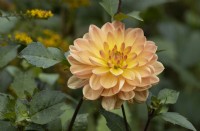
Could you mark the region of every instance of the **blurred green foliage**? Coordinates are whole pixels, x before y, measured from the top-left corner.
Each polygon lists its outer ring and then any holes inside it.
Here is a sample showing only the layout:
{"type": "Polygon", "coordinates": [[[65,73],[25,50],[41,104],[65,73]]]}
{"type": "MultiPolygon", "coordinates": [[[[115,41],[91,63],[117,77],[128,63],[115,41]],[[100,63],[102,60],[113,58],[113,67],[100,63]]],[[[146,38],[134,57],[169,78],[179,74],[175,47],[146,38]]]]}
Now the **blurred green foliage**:
{"type": "MultiPolygon", "coordinates": [[[[16,130],[16,126],[20,131],[26,124],[25,130],[48,130],[53,131],[66,130],[69,122],[73,113],[77,102],[81,96],[81,90],[73,91],[67,88],[66,84],[67,78],[71,75],[68,70],[68,67],[62,56],[61,51],[52,47],[46,48],[39,44],[45,53],[46,51],[45,61],[48,59],[49,62],[38,61],[34,60],[29,63],[43,67],[50,67],[45,69],[36,68],[25,61],[17,57],[17,52],[22,52],[21,57],[34,57],[23,43],[14,43],[7,38],[8,35],[12,35],[14,31],[22,31],[28,33],[36,43],[36,36],[46,29],[52,30],[58,33],[69,44],[73,44],[74,38],[80,37],[87,31],[90,24],[94,24],[100,26],[111,19],[109,15],[99,4],[100,0],[90,0],[88,4],[78,4],[74,6],[66,0],[0,0],[0,16],[5,16],[11,13],[23,11],[36,8],[41,9],[50,10],[54,13],[53,17],[47,20],[29,20],[17,17],[11,17],[7,20],[6,17],[0,17],[0,93],[0,111],[4,113],[0,115],[0,129],[7,131],[16,130]],[[61,61],[64,61],[52,67],[51,66],[61,61]],[[53,55],[53,60],[49,59],[53,55]],[[37,103],[41,103],[41,108],[37,103]],[[59,92],[60,90],[67,94],[59,92]]],[[[160,83],[151,89],[152,94],[157,94],[161,89],[168,88],[179,91],[180,93],[176,104],[170,105],[168,110],[171,112],[178,112],[187,118],[193,123],[197,130],[200,130],[200,121],[199,112],[200,106],[199,102],[200,98],[200,41],[200,0],[122,0],[122,13],[127,14],[133,11],[141,11],[140,15],[143,21],[131,20],[125,19],[126,27],[139,27],[143,29],[148,39],[155,41],[159,50],[165,50],[158,53],[160,61],[165,64],[165,70],[160,77],[160,83]]],[[[74,130],[101,131],[107,131],[106,120],[99,113],[99,105],[98,101],[85,101],[82,107],[75,123],[74,130]]],[[[126,104],[125,107],[130,128],[137,131],[141,130],[144,126],[147,119],[147,109],[145,104],[126,104]]],[[[149,130],[156,131],[184,131],[187,129],[167,123],[156,117],[152,122],[149,130]]],[[[121,110],[112,111],[122,117],[121,110]]],[[[43,54],[37,54],[37,47],[34,52],[41,58],[43,54]]]]}

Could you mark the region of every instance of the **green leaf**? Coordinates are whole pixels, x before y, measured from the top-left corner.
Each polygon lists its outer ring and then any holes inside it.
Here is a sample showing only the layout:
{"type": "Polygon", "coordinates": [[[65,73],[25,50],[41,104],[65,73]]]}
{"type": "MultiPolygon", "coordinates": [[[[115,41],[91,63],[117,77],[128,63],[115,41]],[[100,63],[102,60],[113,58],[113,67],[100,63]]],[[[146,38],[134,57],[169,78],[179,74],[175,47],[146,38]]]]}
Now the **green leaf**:
{"type": "MultiPolygon", "coordinates": [[[[111,112],[109,112],[103,109],[100,109],[100,112],[105,118],[106,119],[108,128],[112,131],[125,131],[126,129],[124,122],[124,119],[120,116],[111,112]]],[[[130,126],[128,125],[129,130],[130,130],[130,126]]]]}
{"type": "Polygon", "coordinates": [[[62,116],[61,114],[59,118],[61,119],[62,128],[63,130],[67,130],[67,126],[65,125],[68,125],[71,120],[72,117],[74,112],[74,108],[72,107],[70,106],[72,105],[65,105],[65,112],[63,112],[62,116]]]}
{"type": "Polygon", "coordinates": [[[62,119],[58,118],[54,120],[47,124],[47,130],[50,131],[62,131],[62,127],[61,120],[62,119]]]}
{"type": "Polygon", "coordinates": [[[17,56],[17,50],[19,46],[13,45],[9,45],[5,46],[0,46],[0,68],[4,67],[6,65],[11,61],[17,56]]]}
{"type": "Polygon", "coordinates": [[[38,67],[47,68],[52,66],[63,61],[65,61],[65,59],[64,55],[59,49],[51,47],[52,48],[46,48],[40,43],[33,42],[33,43],[28,46],[23,50],[20,53],[20,55],[21,57],[26,59],[29,63],[38,67]]]}
{"type": "Polygon", "coordinates": [[[140,17],[140,12],[138,11],[133,11],[127,14],[127,16],[129,16],[131,18],[136,19],[142,21],[144,20],[140,17]]]}
{"type": "Polygon", "coordinates": [[[45,124],[55,119],[64,112],[63,107],[64,105],[65,107],[65,103],[63,103],[66,98],[66,95],[58,91],[43,90],[35,95],[33,97],[32,101],[30,103],[30,110],[31,118],[32,122],[39,124],[45,124]]]}
{"type": "Polygon", "coordinates": [[[140,17],[139,13],[140,15],[140,12],[138,11],[133,11],[127,14],[121,13],[121,12],[115,15],[114,18],[116,20],[121,21],[128,18],[135,19],[142,21],[144,20],[140,17]]]}
{"type": "Polygon", "coordinates": [[[1,120],[6,119],[11,120],[15,120],[15,114],[16,116],[14,109],[15,104],[15,100],[11,99],[9,95],[1,93],[0,94],[0,119],[3,119],[1,120]]]}
{"type": "Polygon", "coordinates": [[[13,77],[19,74],[19,73],[23,73],[22,72],[18,67],[14,66],[7,66],[6,69],[9,73],[9,74],[13,76],[13,77]]]}
{"type": "Polygon", "coordinates": [[[10,122],[4,121],[0,121],[0,129],[3,131],[17,131],[17,130],[13,125],[12,126],[10,122]]]}
{"type": "Polygon", "coordinates": [[[58,74],[52,74],[43,73],[39,74],[39,79],[44,82],[45,82],[51,86],[58,80],[59,76],[58,74]]]}
{"type": "Polygon", "coordinates": [[[31,96],[32,96],[34,92],[34,91],[36,88],[36,84],[34,79],[31,74],[32,73],[22,72],[20,73],[16,76],[15,75],[14,80],[11,86],[11,90],[13,90],[19,99],[20,98],[25,99],[27,95],[28,92],[31,96]]]}
{"type": "Polygon", "coordinates": [[[12,82],[12,77],[6,70],[2,70],[1,72],[0,70],[0,92],[6,92],[8,88],[9,87],[11,82],[12,82]]]}
{"type": "Polygon", "coordinates": [[[166,121],[171,122],[169,123],[177,124],[178,125],[194,131],[196,131],[195,127],[191,124],[193,123],[191,123],[184,117],[177,113],[173,112],[166,112],[168,113],[163,113],[159,115],[160,117],[166,121]]]}
{"type": "Polygon", "coordinates": [[[53,55],[55,59],[63,61],[61,60],[65,60],[65,54],[61,52],[62,51],[57,48],[51,47],[49,47],[47,48],[49,52],[53,55]]]}
{"type": "Polygon", "coordinates": [[[114,17],[115,20],[121,21],[128,18],[129,17],[125,14],[120,12],[121,13],[116,14],[114,17]]]}
{"type": "Polygon", "coordinates": [[[174,90],[168,89],[164,89],[162,90],[158,93],[158,99],[162,100],[161,101],[161,103],[166,104],[175,104],[177,101],[179,94],[180,93],[174,90]]]}
{"type": "Polygon", "coordinates": [[[5,113],[7,109],[7,105],[9,102],[9,98],[6,94],[0,93],[0,119],[4,119],[4,113],[5,113]]]}
{"type": "Polygon", "coordinates": [[[82,131],[87,129],[88,123],[88,114],[79,114],[79,116],[78,114],[74,124],[73,129],[75,131],[82,131]]]}
{"type": "Polygon", "coordinates": [[[160,53],[166,51],[165,49],[160,49],[162,50],[157,50],[156,53],[160,53]]]}
{"type": "Polygon", "coordinates": [[[32,114],[31,119],[32,122],[38,124],[46,124],[59,117],[64,111],[63,106],[65,106],[65,105],[64,101],[63,103],[59,103],[49,107],[44,108],[40,111],[36,112],[38,113],[32,114]]]}
{"type": "Polygon", "coordinates": [[[16,117],[16,122],[20,122],[29,118],[28,116],[28,112],[29,112],[27,107],[26,104],[21,101],[22,100],[17,99],[15,107],[16,117]]]}
{"type": "MultiPolygon", "coordinates": [[[[2,19],[0,16],[0,22],[1,20],[0,25],[0,29],[1,27],[0,34],[5,34],[10,33],[10,30],[12,33],[12,30],[16,25],[19,20],[18,18],[14,17],[10,17],[10,21],[7,20],[7,17],[6,19],[2,17],[2,19]]],[[[10,14],[6,14],[5,12],[2,12],[4,16],[8,15],[10,14]]]]}
{"type": "Polygon", "coordinates": [[[45,129],[43,129],[42,125],[31,123],[25,127],[25,131],[45,131],[45,129]]]}
{"type": "Polygon", "coordinates": [[[111,17],[113,17],[117,11],[118,7],[118,5],[119,1],[117,0],[102,0],[102,2],[100,2],[100,4],[106,11],[111,17]]]}

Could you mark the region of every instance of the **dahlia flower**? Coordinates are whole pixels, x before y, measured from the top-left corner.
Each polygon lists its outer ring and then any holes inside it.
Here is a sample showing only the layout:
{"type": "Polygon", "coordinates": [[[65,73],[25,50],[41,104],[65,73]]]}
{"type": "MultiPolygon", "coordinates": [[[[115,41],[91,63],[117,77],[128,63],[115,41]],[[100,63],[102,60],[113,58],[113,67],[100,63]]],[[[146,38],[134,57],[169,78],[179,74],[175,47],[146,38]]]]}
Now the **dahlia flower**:
{"type": "Polygon", "coordinates": [[[125,25],[123,23],[114,21],[116,22],[110,23],[106,23],[100,29],[94,25],[89,26],[89,32],[84,35],[83,38],[79,38],[74,41],[74,45],[70,45],[70,55],[68,56],[68,60],[71,65],[70,70],[73,75],[68,81],[68,85],[70,89],[75,89],[83,87],[83,94],[85,99],[91,100],[95,100],[102,97],[102,105],[104,109],[109,110],[115,109],[120,107],[124,101],[135,102],[145,102],[149,94],[148,90],[153,85],[159,82],[157,75],[161,73],[164,69],[163,65],[157,61],[158,57],[156,54],[157,47],[153,41],[147,41],[142,29],[138,28],[131,28],[125,29],[125,25]]]}

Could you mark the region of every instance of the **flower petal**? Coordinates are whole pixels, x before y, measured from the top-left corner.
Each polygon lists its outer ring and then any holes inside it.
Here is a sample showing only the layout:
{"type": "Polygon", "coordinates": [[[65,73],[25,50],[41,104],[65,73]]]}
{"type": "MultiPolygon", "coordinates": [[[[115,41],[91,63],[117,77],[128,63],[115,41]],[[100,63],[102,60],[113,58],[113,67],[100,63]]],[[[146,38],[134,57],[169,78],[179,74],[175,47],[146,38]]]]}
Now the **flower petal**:
{"type": "Polygon", "coordinates": [[[146,41],[146,45],[145,48],[147,49],[144,49],[150,52],[155,53],[156,53],[157,47],[153,41],[146,41]]]}
{"type": "Polygon", "coordinates": [[[116,96],[113,96],[109,97],[103,97],[102,102],[102,107],[106,110],[110,110],[115,109],[117,101],[117,100],[116,96]]]}
{"type": "Polygon", "coordinates": [[[117,84],[118,78],[117,77],[112,75],[111,73],[108,73],[106,74],[102,76],[101,75],[100,81],[101,85],[105,88],[108,89],[115,86],[117,84]]]}
{"type": "Polygon", "coordinates": [[[107,67],[98,67],[96,68],[95,68],[91,71],[95,74],[98,75],[102,75],[108,73],[110,69],[107,67]]]}
{"type": "Polygon", "coordinates": [[[103,88],[102,88],[98,90],[94,90],[88,85],[90,84],[88,84],[84,86],[83,90],[83,94],[85,98],[91,100],[95,100],[99,98],[101,94],[101,93],[103,90],[103,88]]]}
{"type": "Polygon", "coordinates": [[[129,85],[128,83],[125,83],[122,89],[120,90],[124,92],[129,92],[134,90],[136,87],[136,86],[129,85]]]}
{"type": "Polygon", "coordinates": [[[117,29],[125,30],[125,25],[121,22],[117,21],[113,21],[115,22],[112,22],[112,24],[116,30],[117,29]]]}
{"type": "Polygon", "coordinates": [[[123,72],[123,70],[119,68],[115,69],[116,68],[111,68],[110,71],[113,75],[118,76],[122,74],[123,72]]]}
{"type": "Polygon", "coordinates": [[[121,78],[119,80],[119,89],[120,91],[123,87],[125,82],[125,79],[121,78]]]}
{"type": "Polygon", "coordinates": [[[113,87],[108,89],[104,89],[101,95],[101,96],[110,97],[108,96],[113,96],[119,92],[120,91],[119,86],[120,85],[117,85],[113,87]]]}
{"type": "Polygon", "coordinates": [[[107,23],[103,25],[101,29],[104,33],[106,36],[108,32],[113,32],[114,30],[114,28],[112,24],[108,22],[107,23]]]}
{"type": "Polygon", "coordinates": [[[150,68],[149,68],[145,66],[143,67],[135,68],[135,71],[141,75],[141,77],[147,77],[151,75],[151,71],[150,68]]]}
{"type": "Polygon", "coordinates": [[[155,70],[154,76],[155,75],[159,75],[164,69],[164,68],[163,64],[157,61],[154,63],[153,62],[153,66],[155,70]]]}
{"type": "Polygon", "coordinates": [[[151,84],[157,84],[159,82],[159,78],[158,77],[153,75],[153,76],[150,77],[150,80],[151,84]]]}
{"type": "Polygon", "coordinates": [[[107,66],[106,62],[104,60],[94,57],[90,56],[92,57],[89,57],[89,59],[91,62],[92,63],[95,65],[100,66],[107,66]]]}
{"type": "Polygon", "coordinates": [[[135,91],[142,91],[147,90],[153,86],[151,85],[146,85],[148,86],[140,87],[135,87],[137,88],[133,90],[135,91]]]}
{"type": "Polygon", "coordinates": [[[70,71],[74,74],[80,75],[84,75],[91,74],[93,69],[93,67],[92,66],[84,65],[73,65],[70,67],[70,71]]]}
{"type": "Polygon", "coordinates": [[[100,83],[100,76],[98,76],[94,74],[90,77],[90,78],[89,82],[90,86],[93,90],[98,90],[102,88],[101,84],[100,83]]]}
{"type": "Polygon", "coordinates": [[[148,97],[149,93],[149,91],[147,90],[139,92],[135,92],[135,95],[134,100],[139,103],[146,101],[148,97]]]}
{"type": "Polygon", "coordinates": [[[127,46],[132,46],[135,41],[137,37],[144,36],[143,30],[139,28],[130,28],[126,30],[125,33],[125,38],[124,42],[125,42],[127,46]]]}
{"type": "Polygon", "coordinates": [[[82,64],[80,62],[75,59],[70,55],[67,57],[68,62],[72,65],[74,64],[78,65],[82,64]]]}
{"type": "Polygon", "coordinates": [[[89,28],[89,34],[93,41],[94,41],[100,44],[105,40],[105,36],[101,30],[102,29],[100,29],[96,26],[95,25],[91,25],[89,28]]]}
{"type": "Polygon", "coordinates": [[[88,80],[84,79],[80,79],[73,75],[74,76],[71,76],[68,80],[68,87],[72,89],[77,89],[82,87],[86,85],[87,83],[88,85],[88,80]]]}
{"type": "Polygon", "coordinates": [[[134,91],[126,92],[121,91],[120,93],[119,91],[118,97],[123,100],[129,100],[133,98],[134,98],[135,94],[134,91]]]}
{"type": "Polygon", "coordinates": [[[131,70],[127,69],[126,68],[123,72],[122,76],[127,79],[132,80],[136,79],[135,78],[135,73],[131,70]]]}

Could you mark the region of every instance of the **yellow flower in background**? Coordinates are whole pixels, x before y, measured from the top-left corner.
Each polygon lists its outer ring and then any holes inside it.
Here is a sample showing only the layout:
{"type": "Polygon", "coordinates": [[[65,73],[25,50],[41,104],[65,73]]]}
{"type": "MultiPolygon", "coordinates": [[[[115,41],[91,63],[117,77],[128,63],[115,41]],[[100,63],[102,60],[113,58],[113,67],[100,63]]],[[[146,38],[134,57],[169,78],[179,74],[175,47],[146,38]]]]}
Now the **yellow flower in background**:
{"type": "Polygon", "coordinates": [[[61,36],[61,35],[51,30],[46,30],[48,29],[42,31],[42,35],[38,37],[37,36],[37,41],[41,42],[43,44],[47,47],[56,47],[62,49],[63,51],[67,51],[68,49],[68,44],[61,36]]]}
{"type": "Polygon", "coordinates": [[[33,41],[29,35],[27,33],[23,32],[16,32],[14,35],[14,39],[18,42],[25,44],[29,44],[33,42],[33,41]]]}
{"type": "Polygon", "coordinates": [[[34,9],[30,10],[27,10],[26,13],[27,16],[32,18],[45,19],[49,18],[53,16],[53,13],[50,11],[43,10],[39,9],[34,9]]]}
{"type": "Polygon", "coordinates": [[[102,105],[106,110],[110,110],[120,108],[124,101],[137,102],[145,102],[149,94],[148,90],[153,85],[159,82],[159,78],[156,76],[164,70],[163,64],[157,61],[158,57],[156,54],[157,47],[153,41],[147,41],[142,29],[136,28],[131,28],[125,29],[124,23],[118,22],[114,22],[112,23],[107,23],[100,28],[96,27],[95,25],[91,25],[89,29],[89,33],[87,33],[81,38],[76,39],[73,46],[70,46],[70,55],[68,56],[68,60],[71,65],[70,70],[73,75],[68,81],[68,86],[73,89],[75,89],[83,87],[83,94],[86,99],[91,100],[95,100],[101,97],[102,99],[102,105]]]}
{"type": "Polygon", "coordinates": [[[62,0],[65,2],[69,5],[69,8],[77,8],[81,6],[88,6],[90,4],[90,0],[62,0]]]}

